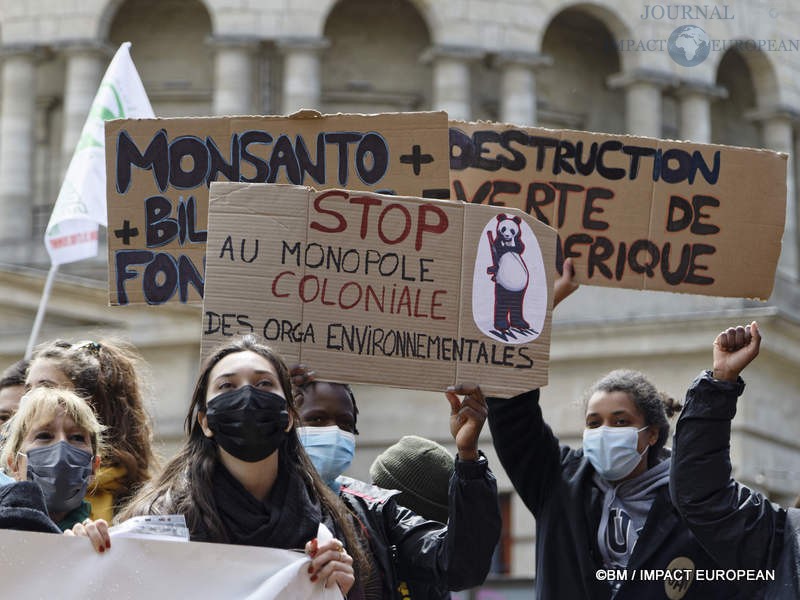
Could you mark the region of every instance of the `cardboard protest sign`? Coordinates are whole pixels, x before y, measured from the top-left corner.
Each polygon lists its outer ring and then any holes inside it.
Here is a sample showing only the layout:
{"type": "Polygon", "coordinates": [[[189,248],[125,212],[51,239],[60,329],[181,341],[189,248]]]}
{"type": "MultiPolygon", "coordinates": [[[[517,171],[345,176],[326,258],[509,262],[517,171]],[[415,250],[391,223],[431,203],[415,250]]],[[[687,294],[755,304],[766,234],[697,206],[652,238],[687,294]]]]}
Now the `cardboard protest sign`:
{"type": "Polygon", "coordinates": [[[252,600],[281,600],[287,598],[302,600],[339,600],[343,597],[337,586],[324,587],[322,581],[312,582],[307,571],[310,560],[306,554],[289,550],[226,544],[112,538],[112,547],[102,554],[98,553],[87,538],[0,529],[0,579],[3,583],[3,596],[9,598],[50,598],[88,600],[113,598],[246,598],[252,600]]]}
{"type": "Polygon", "coordinates": [[[311,364],[321,379],[441,391],[455,383],[479,383],[486,392],[506,397],[547,383],[556,232],[530,216],[513,209],[340,190],[317,191],[306,187],[285,185],[213,183],[211,193],[202,346],[203,354],[234,336],[253,334],[276,349],[287,361],[311,364]]]}
{"type": "Polygon", "coordinates": [[[787,155],[771,151],[670,141],[639,137],[519,127],[499,124],[451,122],[451,199],[522,209],[558,230],[558,259],[573,257],[577,281],[594,285],[724,296],[766,299],[771,294],[785,220],[787,155]]]}
{"type": "Polygon", "coordinates": [[[302,111],[290,117],[229,117],[117,120],[106,124],[109,275],[109,304],[118,305],[133,303],[200,302],[204,289],[204,261],[207,232],[208,185],[214,180],[306,184],[319,188],[349,187],[402,195],[447,198],[449,184],[446,112],[367,115],[321,115],[313,111],[302,111]]]}

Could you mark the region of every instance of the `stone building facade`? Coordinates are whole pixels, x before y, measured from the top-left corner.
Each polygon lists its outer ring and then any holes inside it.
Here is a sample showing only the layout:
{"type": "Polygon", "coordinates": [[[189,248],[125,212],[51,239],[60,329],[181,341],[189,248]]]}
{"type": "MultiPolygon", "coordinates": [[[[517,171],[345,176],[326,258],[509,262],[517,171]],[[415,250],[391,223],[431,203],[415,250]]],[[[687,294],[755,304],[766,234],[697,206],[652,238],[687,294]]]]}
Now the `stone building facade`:
{"type": "MultiPolygon", "coordinates": [[[[735,424],[733,448],[738,476],[786,504],[800,491],[800,281],[796,152],[800,109],[800,10],[789,0],[730,0],[697,6],[624,0],[569,2],[548,0],[4,0],[0,5],[0,340],[0,359],[10,363],[23,353],[48,263],[41,236],[99,81],[113,51],[122,41],[132,41],[132,54],[156,114],[163,117],[217,114],[286,114],[305,107],[328,112],[369,112],[444,109],[455,119],[478,119],[769,148],[789,153],[787,220],[774,295],[766,302],[584,287],[555,314],[550,385],[542,394],[546,416],[564,441],[579,443],[583,420],[577,400],[589,383],[613,367],[626,366],[643,370],[667,392],[679,396],[697,372],[709,366],[711,340],[724,327],[758,318],[766,335],[762,356],[748,371],[748,390],[735,424]],[[693,25],[708,35],[708,56],[694,67],[681,66],[670,54],[670,35],[683,25],[693,25]]],[[[166,453],[178,442],[198,355],[199,312],[196,307],[150,308],[106,308],[104,256],[65,267],[56,285],[42,336],[82,339],[100,330],[127,337],[139,345],[151,365],[153,409],[166,453]]],[[[353,474],[364,478],[375,453],[407,432],[447,441],[447,405],[443,397],[415,392],[359,387],[362,433],[353,474]]],[[[534,521],[516,497],[496,460],[492,460],[502,485],[508,526],[497,570],[520,578],[533,576],[534,521]]]]}

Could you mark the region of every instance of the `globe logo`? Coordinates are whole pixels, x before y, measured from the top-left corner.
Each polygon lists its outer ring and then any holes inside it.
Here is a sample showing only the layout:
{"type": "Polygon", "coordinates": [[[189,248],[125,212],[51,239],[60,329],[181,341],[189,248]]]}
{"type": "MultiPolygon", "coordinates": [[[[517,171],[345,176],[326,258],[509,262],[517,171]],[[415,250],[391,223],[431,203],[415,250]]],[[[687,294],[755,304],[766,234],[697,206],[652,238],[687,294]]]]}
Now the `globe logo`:
{"type": "Polygon", "coordinates": [[[686,67],[692,67],[700,64],[708,57],[710,50],[710,40],[706,32],[696,25],[684,25],[675,29],[670,36],[668,42],[668,50],[669,54],[674,61],[680,65],[686,67]]]}

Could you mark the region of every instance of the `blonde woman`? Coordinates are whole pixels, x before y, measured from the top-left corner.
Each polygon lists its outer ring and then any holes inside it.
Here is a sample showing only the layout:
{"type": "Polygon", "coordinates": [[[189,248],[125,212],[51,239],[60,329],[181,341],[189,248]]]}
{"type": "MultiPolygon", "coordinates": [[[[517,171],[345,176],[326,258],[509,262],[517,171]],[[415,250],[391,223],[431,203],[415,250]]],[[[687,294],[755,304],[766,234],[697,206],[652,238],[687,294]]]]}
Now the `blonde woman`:
{"type": "Polygon", "coordinates": [[[91,506],[85,497],[100,462],[103,429],[88,403],[72,391],[53,388],[36,388],[25,395],[16,414],[8,422],[6,431],[7,435],[0,458],[8,473],[18,481],[33,481],[41,487],[49,516],[63,532],[90,517],[91,506]]]}

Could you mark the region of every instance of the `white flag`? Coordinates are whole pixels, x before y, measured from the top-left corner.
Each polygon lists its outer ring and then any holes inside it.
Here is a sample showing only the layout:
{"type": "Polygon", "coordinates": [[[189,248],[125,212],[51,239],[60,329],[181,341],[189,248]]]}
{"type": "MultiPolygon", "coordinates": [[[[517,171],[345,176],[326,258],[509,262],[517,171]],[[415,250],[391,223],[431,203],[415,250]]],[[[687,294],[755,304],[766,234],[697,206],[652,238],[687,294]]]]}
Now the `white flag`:
{"type": "Polygon", "coordinates": [[[98,249],[98,225],[107,226],[104,122],[109,119],[126,118],[153,118],[154,114],[140,78],[130,56],[130,42],[125,42],[120,47],[113,58],[102,80],[68,168],[46,230],[44,241],[53,265],[58,265],[96,256],[98,249]]]}

